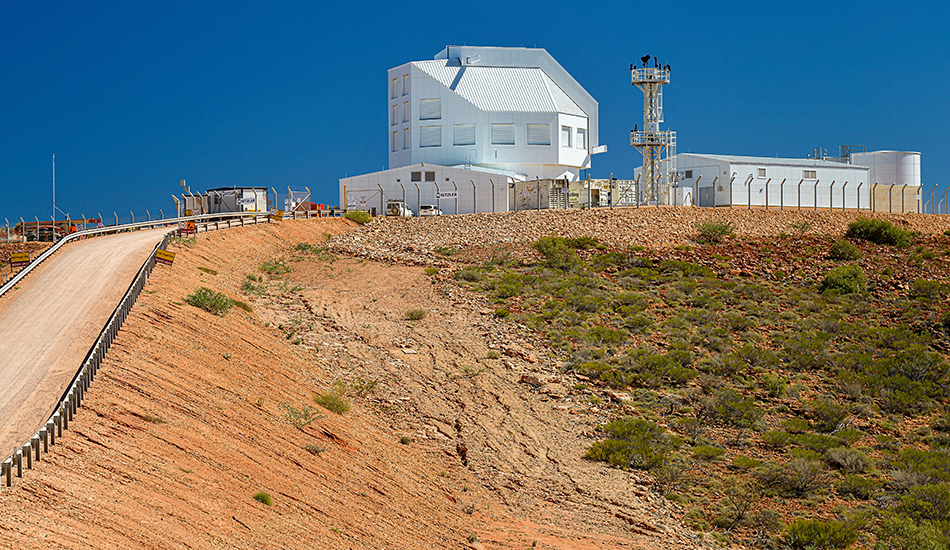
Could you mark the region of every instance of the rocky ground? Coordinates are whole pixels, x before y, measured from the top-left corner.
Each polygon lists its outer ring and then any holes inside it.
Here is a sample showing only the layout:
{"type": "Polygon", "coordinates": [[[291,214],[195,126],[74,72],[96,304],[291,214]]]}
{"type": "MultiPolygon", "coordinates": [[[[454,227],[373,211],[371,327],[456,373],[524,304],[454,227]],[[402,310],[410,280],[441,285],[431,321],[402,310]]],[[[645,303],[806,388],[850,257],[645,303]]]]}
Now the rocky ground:
{"type": "MultiPolygon", "coordinates": [[[[157,267],[68,433],[37,469],[0,494],[0,504],[8,512],[0,522],[6,542],[28,548],[524,548],[705,548],[712,544],[680,524],[681,508],[660,498],[647,475],[620,471],[580,458],[608,413],[575,387],[578,380],[561,375],[557,358],[528,329],[491,315],[495,306],[449,281],[453,265],[516,253],[531,255],[530,242],[543,235],[592,236],[611,244],[670,248],[691,241],[698,221],[729,220],[739,234],[768,240],[782,233],[813,232],[840,236],[856,213],[683,209],[527,212],[418,219],[379,219],[361,227],[340,219],[299,220],[204,234],[173,246],[178,255],[173,268],[157,267]],[[183,303],[184,297],[202,285],[248,303],[252,312],[235,308],[222,318],[183,303]],[[314,405],[312,395],[338,393],[353,407],[342,416],[314,405]],[[259,489],[273,496],[272,508],[250,498],[259,489]],[[426,314],[413,322],[406,316],[414,308],[426,314]]],[[[882,216],[909,229],[935,235],[950,227],[950,218],[915,215],[882,216]]]]}

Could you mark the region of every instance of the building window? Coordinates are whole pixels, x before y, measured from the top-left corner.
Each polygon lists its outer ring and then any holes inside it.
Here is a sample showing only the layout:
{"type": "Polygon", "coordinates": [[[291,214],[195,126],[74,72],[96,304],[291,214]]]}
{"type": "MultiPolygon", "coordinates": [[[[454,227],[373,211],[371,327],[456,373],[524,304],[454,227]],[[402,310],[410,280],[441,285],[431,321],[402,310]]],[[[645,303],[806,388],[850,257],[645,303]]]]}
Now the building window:
{"type": "Polygon", "coordinates": [[[441,126],[419,126],[420,147],[441,147],[441,126]]]}
{"type": "Polygon", "coordinates": [[[409,130],[410,129],[406,128],[403,131],[403,149],[407,149],[410,148],[411,143],[409,130]]]}
{"type": "Polygon", "coordinates": [[[765,178],[766,176],[766,169],[764,168],[758,168],[758,177],[761,178],[765,178]]]}
{"type": "Polygon", "coordinates": [[[453,126],[453,145],[458,146],[476,145],[476,135],[475,124],[458,124],[453,126]]]}
{"type": "Polygon", "coordinates": [[[561,133],[561,147],[567,148],[571,148],[571,127],[567,126],[562,126],[561,133]]]}
{"type": "Polygon", "coordinates": [[[684,177],[684,179],[692,179],[692,170],[685,170],[684,177]]]}
{"type": "Polygon", "coordinates": [[[586,149],[587,145],[586,144],[586,129],[578,128],[577,130],[576,149],[586,149]]]}
{"type": "Polygon", "coordinates": [[[433,99],[424,99],[420,100],[420,120],[437,120],[441,119],[441,103],[440,99],[437,98],[433,99]]]}
{"type": "Polygon", "coordinates": [[[803,179],[816,179],[816,171],[814,170],[804,170],[803,173],[803,179]]]}
{"type": "Polygon", "coordinates": [[[422,180],[422,173],[420,172],[411,172],[411,182],[421,182],[422,180]]]}
{"type": "Polygon", "coordinates": [[[398,106],[399,105],[395,104],[391,106],[392,110],[392,118],[391,118],[393,126],[397,125],[399,121],[398,112],[398,106]]]}
{"type": "Polygon", "coordinates": [[[395,152],[398,150],[397,143],[398,136],[398,132],[392,132],[392,151],[395,152]]]}
{"type": "Polygon", "coordinates": [[[402,121],[404,122],[408,122],[409,120],[409,103],[408,101],[403,103],[403,114],[402,121]]]}
{"type": "Polygon", "coordinates": [[[391,82],[391,98],[396,98],[397,96],[397,79],[392,79],[391,82]]]}
{"type": "Polygon", "coordinates": [[[403,91],[403,95],[407,95],[409,92],[409,75],[407,74],[408,75],[403,75],[402,79],[403,91]]]}
{"type": "Polygon", "coordinates": [[[527,145],[551,146],[550,126],[549,124],[527,124],[527,145]]]}
{"type": "Polygon", "coordinates": [[[491,124],[491,145],[515,145],[515,124],[491,124]]]}
{"type": "Polygon", "coordinates": [[[435,172],[428,172],[428,170],[425,174],[425,181],[428,182],[435,182],[436,180],[435,176],[435,172]]]}

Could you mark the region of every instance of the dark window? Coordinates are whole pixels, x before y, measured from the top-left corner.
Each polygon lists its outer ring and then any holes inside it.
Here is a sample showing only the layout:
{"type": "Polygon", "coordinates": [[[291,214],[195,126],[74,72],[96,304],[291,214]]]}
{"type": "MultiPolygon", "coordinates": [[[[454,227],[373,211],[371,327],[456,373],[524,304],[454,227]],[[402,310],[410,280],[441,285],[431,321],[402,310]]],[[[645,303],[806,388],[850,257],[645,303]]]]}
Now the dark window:
{"type": "Polygon", "coordinates": [[[685,173],[685,179],[691,179],[692,177],[692,170],[686,170],[685,173]]]}
{"type": "Polygon", "coordinates": [[[411,175],[411,181],[414,182],[422,181],[421,176],[421,172],[412,172],[411,175]]]}
{"type": "Polygon", "coordinates": [[[429,182],[433,182],[436,181],[435,174],[435,172],[426,172],[425,175],[425,181],[429,182]]]}

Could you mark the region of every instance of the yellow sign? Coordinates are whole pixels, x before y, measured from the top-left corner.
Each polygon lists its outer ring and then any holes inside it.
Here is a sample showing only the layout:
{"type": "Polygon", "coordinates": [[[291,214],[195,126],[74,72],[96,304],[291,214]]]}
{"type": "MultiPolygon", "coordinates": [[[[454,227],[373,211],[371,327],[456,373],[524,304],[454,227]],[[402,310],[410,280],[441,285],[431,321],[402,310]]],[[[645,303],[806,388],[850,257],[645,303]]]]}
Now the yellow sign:
{"type": "Polygon", "coordinates": [[[172,265],[175,258],[175,253],[167,251],[159,248],[156,252],[156,262],[165,264],[166,265],[172,265]]]}
{"type": "Polygon", "coordinates": [[[270,217],[275,220],[280,221],[282,220],[283,215],[284,211],[282,210],[272,210],[271,213],[270,217]]]}
{"type": "Polygon", "coordinates": [[[188,216],[192,216],[193,214],[193,210],[189,209],[186,209],[185,211],[185,215],[188,216]]]}
{"type": "Polygon", "coordinates": [[[17,253],[11,254],[10,260],[11,264],[11,267],[22,267],[28,265],[31,261],[31,252],[24,252],[22,253],[17,253]]]}

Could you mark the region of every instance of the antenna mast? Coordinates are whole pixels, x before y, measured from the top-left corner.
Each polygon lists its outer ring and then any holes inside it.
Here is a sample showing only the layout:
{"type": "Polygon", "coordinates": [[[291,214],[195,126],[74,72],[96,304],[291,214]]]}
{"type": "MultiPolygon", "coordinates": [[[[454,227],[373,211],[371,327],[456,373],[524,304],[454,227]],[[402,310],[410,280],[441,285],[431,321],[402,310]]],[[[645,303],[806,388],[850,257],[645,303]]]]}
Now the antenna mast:
{"type": "Polygon", "coordinates": [[[643,67],[630,66],[632,85],[638,87],[644,93],[643,116],[643,129],[631,131],[631,145],[642,153],[642,198],[646,204],[671,205],[671,187],[675,170],[675,156],[676,136],[674,131],[661,131],[659,126],[663,120],[662,86],[670,82],[670,69],[668,64],[664,69],[654,58],[654,68],[649,68],[648,63],[652,56],[642,56],[643,67]]]}

